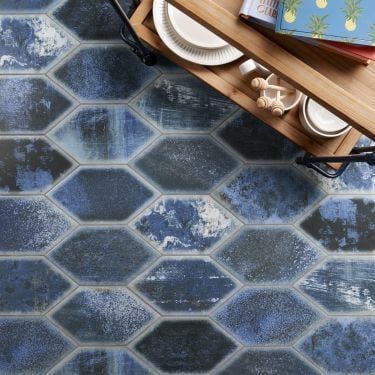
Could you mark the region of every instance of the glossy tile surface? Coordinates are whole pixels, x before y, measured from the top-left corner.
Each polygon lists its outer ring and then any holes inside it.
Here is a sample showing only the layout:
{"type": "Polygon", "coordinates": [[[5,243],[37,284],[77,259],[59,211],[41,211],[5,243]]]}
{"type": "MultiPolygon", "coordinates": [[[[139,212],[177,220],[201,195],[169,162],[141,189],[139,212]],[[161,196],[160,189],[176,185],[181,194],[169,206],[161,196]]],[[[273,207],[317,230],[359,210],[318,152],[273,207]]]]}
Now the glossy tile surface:
{"type": "Polygon", "coordinates": [[[7,12],[11,13],[15,11],[26,12],[24,11],[31,12],[37,12],[45,10],[49,5],[53,4],[57,0],[16,0],[18,1],[10,0],[3,0],[0,5],[0,12],[7,12]]]}

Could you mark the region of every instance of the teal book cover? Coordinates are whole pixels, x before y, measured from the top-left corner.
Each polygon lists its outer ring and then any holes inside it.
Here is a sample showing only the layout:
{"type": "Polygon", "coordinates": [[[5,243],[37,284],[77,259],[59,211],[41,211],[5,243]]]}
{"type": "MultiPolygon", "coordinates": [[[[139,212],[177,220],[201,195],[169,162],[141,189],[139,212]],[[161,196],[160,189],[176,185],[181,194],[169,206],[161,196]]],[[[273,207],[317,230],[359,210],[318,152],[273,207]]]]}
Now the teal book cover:
{"type": "Polygon", "coordinates": [[[371,45],[375,46],[375,0],[282,0],[279,5],[276,26],[276,32],[303,37],[331,40],[355,44],[367,45],[371,45]]]}

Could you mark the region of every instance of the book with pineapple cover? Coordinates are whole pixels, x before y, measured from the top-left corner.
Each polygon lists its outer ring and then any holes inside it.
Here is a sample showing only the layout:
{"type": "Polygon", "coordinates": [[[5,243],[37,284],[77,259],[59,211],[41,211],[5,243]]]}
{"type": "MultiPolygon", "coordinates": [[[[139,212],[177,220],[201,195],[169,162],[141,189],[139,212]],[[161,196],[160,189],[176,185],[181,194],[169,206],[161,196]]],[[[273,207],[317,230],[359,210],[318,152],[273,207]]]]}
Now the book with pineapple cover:
{"type": "Polygon", "coordinates": [[[362,45],[375,45],[375,0],[282,0],[279,5],[278,14],[275,31],[281,33],[302,37],[320,39],[362,45]]]}

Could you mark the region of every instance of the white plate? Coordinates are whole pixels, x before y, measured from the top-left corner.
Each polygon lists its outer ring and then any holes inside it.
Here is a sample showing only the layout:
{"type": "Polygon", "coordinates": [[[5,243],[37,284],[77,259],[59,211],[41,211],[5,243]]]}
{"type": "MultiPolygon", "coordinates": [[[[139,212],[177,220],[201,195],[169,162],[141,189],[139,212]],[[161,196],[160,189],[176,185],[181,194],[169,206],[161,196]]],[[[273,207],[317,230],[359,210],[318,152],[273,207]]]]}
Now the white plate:
{"type": "Polygon", "coordinates": [[[154,24],[159,35],[163,42],[175,53],[179,56],[189,61],[203,65],[220,65],[232,62],[241,57],[243,53],[228,44],[223,47],[215,49],[210,49],[198,47],[193,45],[179,35],[172,25],[168,15],[168,3],[164,0],[154,0],[153,7],[154,24]]]}

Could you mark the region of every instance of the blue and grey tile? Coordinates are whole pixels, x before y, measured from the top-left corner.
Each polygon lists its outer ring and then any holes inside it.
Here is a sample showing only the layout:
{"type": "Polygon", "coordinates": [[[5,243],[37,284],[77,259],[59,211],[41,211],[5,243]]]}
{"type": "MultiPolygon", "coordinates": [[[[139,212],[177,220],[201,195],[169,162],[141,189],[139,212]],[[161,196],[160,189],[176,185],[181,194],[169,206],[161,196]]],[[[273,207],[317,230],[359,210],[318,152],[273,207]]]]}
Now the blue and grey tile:
{"type": "Polygon", "coordinates": [[[157,62],[156,67],[166,74],[187,74],[187,71],[181,67],[164,56],[159,54],[157,54],[157,62]]]}
{"type": "Polygon", "coordinates": [[[29,13],[38,13],[47,11],[51,6],[53,6],[56,0],[16,0],[18,1],[12,0],[2,0],[0,4],[0,13],[12,13],[16,12],[29,13]]]}

